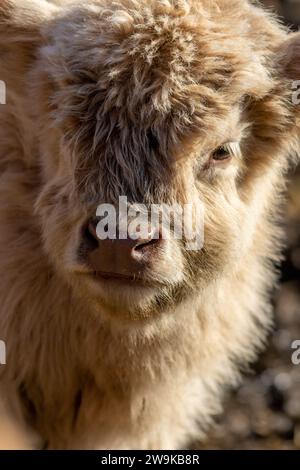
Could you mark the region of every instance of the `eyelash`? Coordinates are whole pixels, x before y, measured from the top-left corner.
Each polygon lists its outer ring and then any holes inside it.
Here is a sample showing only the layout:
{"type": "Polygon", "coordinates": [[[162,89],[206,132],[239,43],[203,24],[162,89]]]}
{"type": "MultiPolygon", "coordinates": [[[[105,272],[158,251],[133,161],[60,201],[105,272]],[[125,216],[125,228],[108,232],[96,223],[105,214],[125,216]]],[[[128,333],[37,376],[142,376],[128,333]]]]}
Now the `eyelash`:
{"type": "Polygon", "coordinates": [[[208,162],[206,166],[208,168],[212,167],[213,166],[221,166],[223,163],[223,167],[228,162],[235,156],[237,156],[240,154],[240,150],[239,143],[237,142],[228,142],[214,150],[211,154],[208,162]]]}
{"type": "Polygon", "coordinates": [[[216,162],[222,162],[228,160],[228,158],[232,157],[234,153],[230,143],[225,143],[227,144],[224,144],[218,148],[212,153],[211,158],[213,160],[216,162]]]}
{"type": "Polygon", "coordinates": [[[208,160],[204,166],[202,167],[202,171],[207,171],[216,167],[221,166],[225,167],[226,164],[230,162],[232,158],[240,154],[240,148],[238,142],[227,142],[216,149],[211,153],[208,160]],[[219,151],[219,156],[218,154],[219,151]]]}

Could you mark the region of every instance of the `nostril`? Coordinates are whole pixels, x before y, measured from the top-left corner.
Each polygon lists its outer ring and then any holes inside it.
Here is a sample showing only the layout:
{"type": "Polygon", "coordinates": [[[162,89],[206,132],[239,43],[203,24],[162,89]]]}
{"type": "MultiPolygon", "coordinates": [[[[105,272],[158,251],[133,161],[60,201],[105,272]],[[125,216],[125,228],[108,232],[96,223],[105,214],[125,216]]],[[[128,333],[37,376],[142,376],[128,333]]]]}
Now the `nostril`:
{"type": "Polygon", "coordinates": [[[89,248],[93,250],[97,248],[98,248],[99,242],[96,231],[97,222],[93,219],[91,219],[91,220],[87,222],[83,228],[83,237],[89,248]]]}
{"type": "Polygon", "coordinates": [[[155,247],[156,247],[161,244],[161,239],[160,234],[154,234],[156,235],[151,235],[150,234],[149,239],[143,239],[137,240],[137,242],[135,246],[134,247],[134,251],[138,252],[142,252],[150,250],[155,247]]]}
{"type": "Polygon", "coordinates": [[[159,240],[155,239],[153,239],[148,241],[144,241],[138,242],[138,243],[134,248],[135,251],[142,251],[151,247],[152,246],[157,245],[159,242],[159,240]]]}

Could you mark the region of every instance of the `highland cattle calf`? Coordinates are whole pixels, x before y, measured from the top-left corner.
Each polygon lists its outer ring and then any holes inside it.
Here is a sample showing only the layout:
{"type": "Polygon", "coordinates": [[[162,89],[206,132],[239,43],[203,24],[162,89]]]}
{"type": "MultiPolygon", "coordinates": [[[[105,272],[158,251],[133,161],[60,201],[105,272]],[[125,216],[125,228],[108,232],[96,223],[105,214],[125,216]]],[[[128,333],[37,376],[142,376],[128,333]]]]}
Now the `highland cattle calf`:
{"type": "MultiPolygon", "coordinates": [[[[0,391],[4,415],[16,429],[16,446],[55,449],[171,449],[186,446],[190,439],[202,437],[220,407],[225,388],[238,384],[241,372],[252,362],[264,345],[272,323],[271,293],[276,284],[283,237],[279,221],[288,167],[296,161],[299,144],[299,107],[293,101],[293,81],[300,78],[300,35],[289,32],[255,2],[244,0],[90,0],[84,1],[2,0],[0,4],[0,79],[6,86],[6,104],[0,106],[0,300],[0,339],[6,343],[6,364],[0,367],[0,391]],[[190,227],[201,231],[201,246],[190,248],[186,234],[164,237],[161,218],[142,235],[131,236],[130,216],[122,236],[104,238],[101,207],[118,209],[120,198],[126,198],[126,207],[191,207],[190,227]],[[201,205],[204,223],[196,224],[196,212],[201,205]]],[[[119,235],[118,218],[114,225],[119,235]]]]}

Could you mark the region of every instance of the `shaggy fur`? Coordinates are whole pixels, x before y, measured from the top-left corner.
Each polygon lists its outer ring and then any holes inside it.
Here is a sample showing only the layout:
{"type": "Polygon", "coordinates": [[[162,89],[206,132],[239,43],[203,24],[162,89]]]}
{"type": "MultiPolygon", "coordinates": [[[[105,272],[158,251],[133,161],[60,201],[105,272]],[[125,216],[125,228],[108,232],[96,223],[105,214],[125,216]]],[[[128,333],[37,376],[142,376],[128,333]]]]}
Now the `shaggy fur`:
{"type": "Polygon", "coordinates": [[[51,449],[91,448],[148,449],[178,448],[202,436],[219,408],[225,388],[234,385],[263,346],[272,323],[270,295],[276,283],[282,236],[279,221],[286,172],[298,151],[298,108],[292,104],[292,80],[299,78],[300,38],[289,33],[255,3],[244,0],[93,0],[83,2],[28,0],[2,0],[0,6],[0,78],[7,83],[7,105],[0,108],[0,225],[1,306],[0,337],[7,342],[7,365],[0,368],[1,395],[7,418],[18,427],[16,446],[41,446],[51,449]],[[149,270],[148,285],[127,287],[95,281],[87,266],[81,228],[100,202],[116,203],[119,195],[126,195],[131,202],[156,203],[205,203],[205,245],[201,251],[187,251],[183,242],[169,240],[149,270]],[[226,142],[236,142],[238,150],[225,165],[212,166],[211,154],[226,142]]]}

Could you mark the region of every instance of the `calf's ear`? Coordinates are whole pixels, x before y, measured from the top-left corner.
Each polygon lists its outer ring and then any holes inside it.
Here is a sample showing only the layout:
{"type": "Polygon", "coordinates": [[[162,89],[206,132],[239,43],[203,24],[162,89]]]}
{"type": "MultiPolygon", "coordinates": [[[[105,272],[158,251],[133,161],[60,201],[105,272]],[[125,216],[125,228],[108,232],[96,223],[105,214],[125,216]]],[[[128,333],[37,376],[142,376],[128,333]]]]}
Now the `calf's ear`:
{"type": "Polygon", "coordinates": [[[5,83],[7,90],[14,89],[21,87],[23,74],[27,71],[31,61],[34,57],[36,49],[42,42],[41,33],[42,25],[49,21],[58,9],[51,3],[45,0],[0,0],[0,79],[1,83],[5,83]]]}
{"type": "Polygon", "coordinates": [[[43,21],[48,19],[58,8],[53,3],[46,0],[1,0],[0,5],[0,34],[1,42],[6,40],[16,42],[28,41],[37,39],[38,35],[38,31],[43,21]]]}
{"type": "Polygon", "coordinates": [[[279,55],[281,70],[285,78],[295,81],[300,80],[300,33],[292,33],[289,38],[280,48],[279,55]]]}
{"type": "Polygon", "coordinates": [[[285,144],[290,146],[289,151],[290,159],[293,164],[299,163],[300,151],[300,33],[291,33],[286,41],[281,45],[279,52],[280,74],[285,86],[287,102],[290,103],[289,109],[290,113],[289,126],[288,132],[285,133],[283,140],[285,144]]]}

